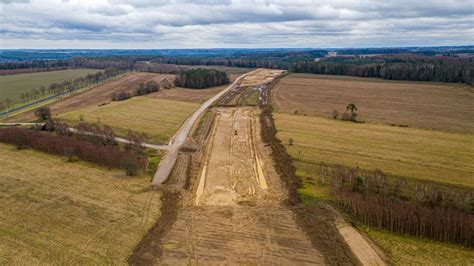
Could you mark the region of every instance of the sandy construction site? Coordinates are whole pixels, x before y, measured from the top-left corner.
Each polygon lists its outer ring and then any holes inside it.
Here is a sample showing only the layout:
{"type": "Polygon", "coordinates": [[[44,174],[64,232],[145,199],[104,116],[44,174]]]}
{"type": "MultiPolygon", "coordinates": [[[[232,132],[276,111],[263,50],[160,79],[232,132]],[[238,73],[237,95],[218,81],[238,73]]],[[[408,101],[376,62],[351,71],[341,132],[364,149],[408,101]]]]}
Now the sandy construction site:
{"type": "MultiPolygon", "coordinates": [[[[163,187],[164,192],[161,218],[137,247],[128,262],[133,265],[155,264],[160,265],[229,265],[239,264],[262,265],[298,265],[353,264],[357,263],[349,249],[345,246],[328,209],[318,208],[316,214],[298,206],[295,181],[288,173],[292,170],[286,152],[275,145],[281,145],[275,136],[275,129],[268,103],[268,91],[283,72],[279,70],[259,69],[250,73],[229,89],[203,117],[178,153],[175,166],[163,187]],[[235,99],[245,99],[249,88],[258,91],[259,106],[246,105],[245,100],[235,104],[235,99]]],[[[369,261],[368,265],[379,265],[369,261]]]]}
{"type": "Polygon", "coordinates": [[[158,262],[162,264],[292,264],[324,264],[324,258],[312,245],[305,233],[298,228],[293,213],[281,204],[287,195],[269,157],[270,151],[263,144],[260,136],[259,107],[230,107],[228,108],[214,108],[215,118],[204,154],[204,160],[193,196],[188,200],[189,206],[182,209],[178,215],[177,220],[170,231],[162,241],[163,254],[158,262]]]}

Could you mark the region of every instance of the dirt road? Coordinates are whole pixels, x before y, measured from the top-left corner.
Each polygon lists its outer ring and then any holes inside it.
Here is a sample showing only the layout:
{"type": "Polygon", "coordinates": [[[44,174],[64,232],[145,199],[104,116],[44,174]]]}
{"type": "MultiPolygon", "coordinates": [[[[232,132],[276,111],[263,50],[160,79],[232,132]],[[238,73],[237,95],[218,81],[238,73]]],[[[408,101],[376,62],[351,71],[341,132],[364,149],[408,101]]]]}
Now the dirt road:
{"type": "Polygon", "coordinates": [[[247,75],[251,75],[254,71],[253,71],[239,77],[227,88],[223,90],[209,99],[200,106],[184,123],[169,144],[168,151],[162,159],[154,176],[152,183],[153,186],[157,186],[166,181],[172,170],[176,162],[179,150],[183,145],[193,126],[198,119],[203,113],[206,110],[218,99],[223,95],[229,91],[235,88],[238,83],[247,75]]]}

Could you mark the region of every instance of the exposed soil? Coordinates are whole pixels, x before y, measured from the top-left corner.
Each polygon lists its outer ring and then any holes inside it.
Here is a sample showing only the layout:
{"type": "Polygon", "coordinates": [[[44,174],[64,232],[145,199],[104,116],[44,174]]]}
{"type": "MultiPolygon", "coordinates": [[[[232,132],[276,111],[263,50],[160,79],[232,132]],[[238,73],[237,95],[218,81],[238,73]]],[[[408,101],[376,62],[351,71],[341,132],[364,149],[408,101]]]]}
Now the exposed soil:
{"type": "Polygon", "coordinates": [[[179,212],[177,220],[170,231],[162,240],[162,256],[155,261],[160,264],[241,264],[321,264],[326,263],[323,254],[313,247],[310,239],[299,229],[292,211],[280,203],[288,197],[285,188],[275,171],[267,149],[262,143],[260,137],[259,108],[241,107],[239,108],[215,108],[216,118],[204,156],[204,163],[199,174],[199,182],[194,186],[195,190],[194,197],[188,199],[187,206],[179,212]]]}
{"type": "MultiPolygon", "coordinates": [[[[152,80],[157,81],[157,82],[165,78],[173,79],[175,75],[147,73],[142,73],[132,72],[123,77],[113,81],[111,81],[96,87],[71,96],[50,104],[48,106],[51,110],[53,116],[72,111],[89,106],[110,102],[111,98],[114,93],[123,91],[127,92],[131,92],[141,83],[145,83],[152,80]]],[[[32,110],[6,120],[8,122],[22,122],[35,120],[34,110],[32,110]]]]}
{"type": "MultiPolygon", "coordinates": [[[[181,149],[175,169],[166,185],[180,192],[182,206],[177,212],[176,221],[171,228],[162,224],[168,225],[167,216],[160,218],[155,231],[151,231],[142,243],[143,250],[151,249],[158,250],[154,252],[135,252],[130,260],[144,263],[167,264],[295,264],[299,265],[316,264],[358,264],[338,233],[334,223],[334,218],[327,209],[320,207],[309,209],[301,205],[296,189],[300,184],[294,173],[290,157],[276,138],[270,106],[262,107],[216,107],[211,109],[212,115],[197,127],[196,133],[181,149]],[[183,153],[191,153],[191,160],[184,159],[183,153]],[[161,231],[170,228],[165,234],[161,231]]],[[[252,86],[269,85],[276,75],[259,70],[261,82],[251,78],[243,81],[252,86]]],[[[163,202],[163,207],[176,209],[177,205],[163,202]]],[[[237,90],[233,93],[238,96],[243,90],[237,90]]]]}

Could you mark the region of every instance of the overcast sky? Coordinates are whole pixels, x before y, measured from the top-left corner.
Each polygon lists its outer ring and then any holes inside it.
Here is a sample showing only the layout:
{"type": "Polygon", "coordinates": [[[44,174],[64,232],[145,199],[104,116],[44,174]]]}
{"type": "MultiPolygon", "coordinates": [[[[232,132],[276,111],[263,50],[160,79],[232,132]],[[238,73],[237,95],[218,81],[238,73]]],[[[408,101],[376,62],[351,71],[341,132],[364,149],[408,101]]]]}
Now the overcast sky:
{"type": "Polygon", "coordinates": [[[465,45],[474,45],[474,0],[335,0],[331,1],[303,0],[284,1],[278,0],[138,0],[0,0],[0,44],[1,48],[203,48],[246,47],[311,47],[315,48],[336,47],[375,47],[465,45]]]}

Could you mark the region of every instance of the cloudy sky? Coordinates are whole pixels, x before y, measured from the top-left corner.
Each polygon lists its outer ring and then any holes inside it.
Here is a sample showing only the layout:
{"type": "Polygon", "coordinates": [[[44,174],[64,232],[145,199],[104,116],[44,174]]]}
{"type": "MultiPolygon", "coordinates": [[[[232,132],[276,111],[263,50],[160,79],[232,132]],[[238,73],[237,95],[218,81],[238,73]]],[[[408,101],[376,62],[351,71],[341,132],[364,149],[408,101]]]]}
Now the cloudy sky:
{"type": "Polygon", "coordinates": [[[0,0],[0,48],[209,48],[232,47],[305,47],[321,48],[332,47],[352,47],[470,45],[474,44],[474,0],[292,0],[142,0],[0,0]]]}

